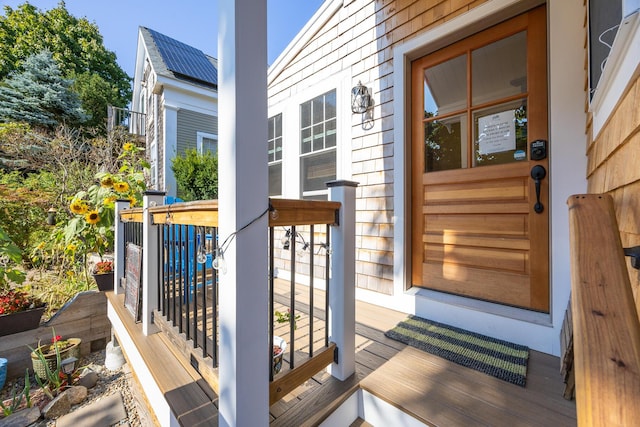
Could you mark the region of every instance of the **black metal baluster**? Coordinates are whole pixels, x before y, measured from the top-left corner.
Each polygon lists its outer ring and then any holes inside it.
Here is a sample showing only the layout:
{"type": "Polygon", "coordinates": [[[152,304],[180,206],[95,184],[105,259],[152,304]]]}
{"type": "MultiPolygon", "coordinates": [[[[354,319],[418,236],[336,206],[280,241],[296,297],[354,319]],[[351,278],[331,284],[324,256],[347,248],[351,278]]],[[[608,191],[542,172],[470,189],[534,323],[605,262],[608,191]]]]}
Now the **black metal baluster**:
{"type": "Polygon", "coordinates": [[[168,296],[168,264],[167,255],[168,257],[167,248],[167,237],[168,239],[167,226],[162,224],[162,246],[163,252],[161,265],[163,270],[162,273],[162,312],[163,316],[167,315],[166,311],[168,296]]]}
{"type": "Polygon", "coordinates": [[[268,319],[270,319],[268,323],[269,327],[268,334],[269,332],[269,346],[271,357],[269,360],[269,380],[273,381],[274,376],[273,367],[273,346],[274,324],[274,227],[269,227],[269,265],[268,272],[269,270],[268,287],[269,296],[268,305],[268,319]]]}
{"type": "Polygon", "coordinates": [[[158,244],[157,245],[157,254],[156,256],[158,260],[157,273],[157,277],[159,278],[157,286],[157,293],[156,310],[160,310],[162,305],[161,301],[163,280],[162,276],[163,264],[162,226],[155,226],[157,236],[156,236],[158,244]]]}
{"type": "Polygon", "coordinates": [[[184,225],[185,234],[183,243],[184,245],[184,279],[181,289],[183,289],[183,294],[181,298],[181,308],[184,308],[185,328],[186,339],[188,340],[192,338],[191,331],[190,316],[191,276],[193,275],[191,259],[194,256],[190,250],[191,244],[190,239],[192,226],[188,225],[184,225]]]}
{"type": "Polygon", "coordinates": [[[198,256],[199,252],[197,248],[199,235],[195,226],[190,226],[190,229],[193,229],[192,259],[192,269],[191,276],[192,278],[188,292],[187,301],[192,299],[193,313],[192,335],[194,342],[194,348],[198,348],[198,334],[197,323],[198,319],[197,310],[197,301],[198,279],[198,256]],[[191,290],[190,286],[193,286],[193,290],[191,290]]]}
{"type": "Polygon", "coordinates": [[[296,270],[295,266],[296,262],[295,258],[296,254],[296,242],[297,234],[295,226],[291,226],[290,248],[291,254],[291,271],[290,292],[290,329],[290,345],[291,343],[290,352],[290,368],[294,369],[294,354],[295,340],[294,323],[291,319],[295,319],[295,274],[296,270]]]}
{"type": "Polygon", "coordinates": [[[208,288],[207,276],[208,246],[207,237],[209,234],[213,235],[210,228],[202,227],[204,240],[203,249],[205,256],[205,261],[202,266],[202,284],[202,300],[201,304],[202,310],[202,320],[203,324],[202,329],[202,334],[203,354],[205,357],[209,354],[207,348],[208,350],[207,339],[207,327],[208,323],[207,308],[206,300],[207,296],[207,286],[208,288]]]}
{"type": "Polygon", "coordinates": [[[309,309],[309,357],[313,357],[313,349],[314,317],[314,239],[314,225],[310,225],[310,244],[309,242],[310,255],[309,264],[310,262],[310,280],[309,289],[310,293],[309,298],[310,298],[309,309]]]}
{"type": "Polygon", "coordinates": [[[169,271],[171,279],[170,280],[170,311],[170,320],[172,321],[172,325],[176,326],[175,313],[176,271],[176,267],[177,263],[175,249],[176,251],[176,230],[175,225],[171,224],[169,227],[169,232],[170,236],[169,243],[169,254],[170,262],[169,271]]]}
{"type": "Polygon", "coordinates": [[[184,261],[183,238],[183,225],[178,225],[178,236],[177,241],[178,255],[177,253],[178,261],[178,265],[177,270],[179,279],[177,284],[178,288],[178,299],[177,303],[179,316],[178,321],[179,332],[181,333],[184,332],[183,325],[183,315],[182,311],[183,297],[184,273],[184,261]]]}
{"type": "Polygon", "coordinates": [[[331,225],[327,224],[326,229],[326,249],[325,282],[325,286],[326,290],[325,295],[325,347],[329,347],[329,297],[330,291],[329,287],[330,265],[330,226],[331,225]]]}
{"type": "MultiPolygon", "coordinates": [[[[218,362],[219,347],[218,338],[218,271],[212,268],[212,282],[213,284],[212,291],[212,351],[213,367],[218,367],[218,362]]],[[[212,257],[218,247],[218,229],[216,226],[213,230],[212,253],[212,257]]]]}

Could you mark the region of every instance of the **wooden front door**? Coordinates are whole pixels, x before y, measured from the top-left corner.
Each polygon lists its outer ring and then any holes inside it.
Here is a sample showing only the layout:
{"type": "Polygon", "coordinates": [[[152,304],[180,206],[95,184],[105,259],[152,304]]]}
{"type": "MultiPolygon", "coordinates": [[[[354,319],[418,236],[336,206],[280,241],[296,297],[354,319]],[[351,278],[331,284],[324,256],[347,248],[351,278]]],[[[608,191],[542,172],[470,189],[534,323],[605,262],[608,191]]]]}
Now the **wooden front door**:
{"type": "Polygon", "coordinates": [[[549,237],[547,112],[546,11],[542,6],[412,62],[412,285],[543,312],[549,312],[549,237]]]}

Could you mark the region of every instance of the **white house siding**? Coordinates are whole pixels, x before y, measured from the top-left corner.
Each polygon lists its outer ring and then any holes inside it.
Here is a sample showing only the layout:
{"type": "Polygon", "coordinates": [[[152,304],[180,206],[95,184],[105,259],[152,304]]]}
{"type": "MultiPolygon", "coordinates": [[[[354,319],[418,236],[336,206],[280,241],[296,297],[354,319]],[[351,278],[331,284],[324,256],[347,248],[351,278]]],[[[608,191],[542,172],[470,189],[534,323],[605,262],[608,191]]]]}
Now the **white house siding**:
{"type": "MultiPolygon", "coordinates": [[[[356,209],[356,282],[358,298],[409,313],[413,313],[493,336],[528,345],[532,348],[554,354],[559,354],[559,333],[570,290],[567,213],[565,201],[569,195],[586,191],[584,144],[585,136],[584,91],[582,81],[585,50],[583,21],[585,10],[584,0],[551,0],[547,2],[549,49],[549,135],[552,157],[549,174],[551,197],[549,209],[551,217],[551,313],[544,314],[408,287],[407,243],[410,239],[408,223],[408,152],[405,148],[409,61],[545,2],[533,0],[396,0],[326,0],[321,24],[309,23],[305,30],[314,29],[314,34],[299,35],[293,48],[276,61],[269,74],[269,116],[283,112],[283,133],[284,157],[299,144],[298,116],[294,107],[311,98],[318,92],[317,87],[335,87],[338,92],[338,114],[348,121],[347,131],[338,135],[338,155],[345,165],[338,169],[338,179],[351,179],[358,182],[356,209]],[[349,90],[359,81],[371,89],[374,102],[371,126],[363,128],[361,115],[350,113],[349,90]]],[[[293,182],[291,191],[284,190],[283,197],[299,197],[299,169],[295,161],[283,168],[283,182],[293,182]]]]}

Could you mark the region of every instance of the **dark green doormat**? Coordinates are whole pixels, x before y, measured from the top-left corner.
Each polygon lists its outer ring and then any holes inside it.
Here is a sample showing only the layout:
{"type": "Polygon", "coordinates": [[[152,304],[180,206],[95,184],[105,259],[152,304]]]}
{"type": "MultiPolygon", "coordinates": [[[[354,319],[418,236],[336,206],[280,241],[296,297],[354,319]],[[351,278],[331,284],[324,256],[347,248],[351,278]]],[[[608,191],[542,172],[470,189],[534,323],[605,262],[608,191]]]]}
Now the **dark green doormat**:
{"type": "Polygon", "coordinates": [[[414,347],[449,360],[463,366],[471,368],[511,383],[524,387],[526,383],[526,376],[529,353],[528,347],[490,337],[415,316],[410,316],[407,320],[401,322],[393,329],[385,333],[386,336],[414,347]]]}

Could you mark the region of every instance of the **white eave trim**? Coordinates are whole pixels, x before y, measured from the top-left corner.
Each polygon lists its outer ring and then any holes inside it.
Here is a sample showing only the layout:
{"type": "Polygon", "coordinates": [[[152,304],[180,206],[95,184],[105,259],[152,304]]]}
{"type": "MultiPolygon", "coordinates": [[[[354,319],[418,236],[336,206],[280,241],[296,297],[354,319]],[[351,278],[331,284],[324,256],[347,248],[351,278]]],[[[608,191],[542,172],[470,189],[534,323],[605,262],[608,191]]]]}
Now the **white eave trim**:
{"type": "Polygon", "coordinates": [[[268,70],[268,78],[267,85],[270,85],[277,76],[288,66],[291,61],[299,52],[331,17],[336,13],[343,4],[343,0],[325,0],[321,6],[305,25],[302,29],[279,56],[275,60],[268,70]]]}
{"type": "Polygon", "coordinates": [[[624,93],[635,78],[640,75],[640,9],[623,18],[594,95],[590,104],[590,110],[592,114],[593,129],[592,133],[595,140],[616,107],[624,93]]]}

